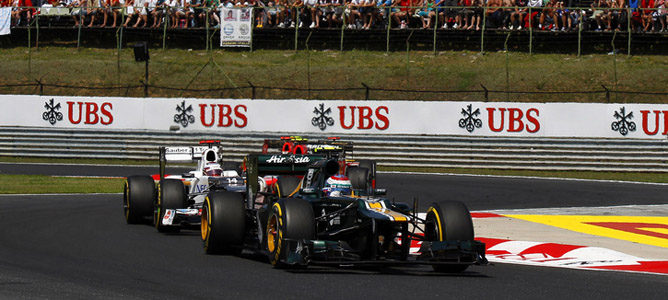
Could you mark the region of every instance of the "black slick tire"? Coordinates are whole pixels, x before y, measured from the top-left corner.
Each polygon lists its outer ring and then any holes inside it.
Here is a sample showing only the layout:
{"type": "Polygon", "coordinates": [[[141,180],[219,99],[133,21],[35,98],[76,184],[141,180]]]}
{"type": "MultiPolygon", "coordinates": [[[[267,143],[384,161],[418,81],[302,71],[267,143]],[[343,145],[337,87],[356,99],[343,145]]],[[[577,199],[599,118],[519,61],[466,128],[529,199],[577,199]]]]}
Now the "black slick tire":
{"type": "MultiPolygon", "coordinates": [[[[438,203],[432,203],[427,212],[426,218],[425,239],[431,241],[470,241],[474,240],[474,232],[473,225],[469,210],[463,203],[456,201],[445,201],[438,203]]],[[[449,272],[447,273],[461,272],[467,269],[469,265],[433,265],[434,270],[438,272],[449,272]]]]}
{"type": "Polygon", "coordinates": [[[366,191],[369,186],[369,169],[361,167],[347,167],[347,176],[351,183],[353,189],[366,191]]]}
{"type": "Polygon", "coordinates": [[[155,184],[151,176],[129,176],[124,183],[123,200],[124,215],[127,223],[130,224],[136,224],[144,222],[146,217],[152,216],[153,208],[153,202],[155,195],[155,184]]]}
{"type": "Polygon", "coordinates": [[[278,268],[290,266],[284,262],[289,252],[296,250],[291,248],[296,243],[289,243],[285,240],[311,240],[315,238],[315,220],[313,210],[311,204],[306,200],[295,198],[283,198],[273,204],[269,217],[265,231],[267,250],[271,264],[278,268]]]}
{"type": "Polygon", "coordinates": [[[205,253],[210,254],[239,253],[243,244],[245,233],[245,224],[246,226],[245,214],[244,199],[242,194],[228,191],[216,191],[208,194],[203,204],[202,211],[201,236],[205,253]]]}
{"type": "Polygon", "coordinates": [[[294,176],[279,176],[274,186],[275,191],[279,198],[291,197],[298,192],[301,186],[301,178],[294,176]]]}
{"type": "Polygon", "coordinates": [[[373,160],[360,160],[359,163],[359,167],[368,169],[367,180],[368,181],[367,185],[375,190],[376,186],[376,181],[375,183],[376,178],[377,162],[373,160]]]}
{"type": "Polygon", "coordinates": [[[167,209],[178,209],[185,208],[187,205],[186,193],[185,188],[181,180],[175,179],[163,179],[158,185],[157,190],[157,194],[154,211],[154,219],[153,219],[155,228],[160,232],[177,232],[181,229],[177,226],[170,226],[162,225],[162,220],[167,209]]]}

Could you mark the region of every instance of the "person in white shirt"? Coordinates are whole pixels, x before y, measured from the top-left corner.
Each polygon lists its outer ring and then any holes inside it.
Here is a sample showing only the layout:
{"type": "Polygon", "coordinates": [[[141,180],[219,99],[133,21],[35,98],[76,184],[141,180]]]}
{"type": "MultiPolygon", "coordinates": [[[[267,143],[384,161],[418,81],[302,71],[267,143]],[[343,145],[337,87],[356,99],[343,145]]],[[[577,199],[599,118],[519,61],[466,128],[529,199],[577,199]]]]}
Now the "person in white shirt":
{"type": "Polygon", "coordinates": [[[141,27],[146,27],[146,26],[148,22],[147,18],[148,14],[148,9],[149,1],[151,0],[135,0],[134,11],[135,9],[135,15],[137,15],[137,20],[133,27],[134,28],[138,27],[140,23],[143,23],[141,27]]]}
{"type": "Polygon", "coordinates": [[[305,7],[304,8],[304,13],[310,15],[310,20],[311,24],[310,24],[309,28],[319,28],[319,21],[318,14],[319,10],[318,5],[319,7],[319,1],[317,0],[304,0],[305,7]]]}
{"type": "Polygon", "coordinates": [[[364,0],[350,0],[347,4],[347,8],[345,12],[346,13],[345,18],[346,24],[348,29],[355,29],[357,28],[356,21],[363,16],[361,15],[360,11],[360,7],[362,6],[364,0]]]}
{"type": "Polygon", "coordinates": [[[361,0],[361,6],[359,10],[361,16],[363,20],[363,24],[362,29],[369,30],[373,24],[376,17],[377,10],[376,7],[376,0],[361,0]]]}

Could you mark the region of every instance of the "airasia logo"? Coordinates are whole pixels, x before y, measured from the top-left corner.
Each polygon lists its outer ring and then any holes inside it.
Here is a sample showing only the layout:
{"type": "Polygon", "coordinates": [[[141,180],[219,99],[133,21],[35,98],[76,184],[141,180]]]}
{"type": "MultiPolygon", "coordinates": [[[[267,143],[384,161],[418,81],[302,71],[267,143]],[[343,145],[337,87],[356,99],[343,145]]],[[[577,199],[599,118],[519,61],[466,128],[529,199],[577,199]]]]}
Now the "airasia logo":
{"type": "Polygon", "coordinates": [[[316,127],[323,131],[329,126],[333,126],[337,123],[342,129],[349,130],[357,129],[358,130],[368,130],[373,129],[380,130],[384,130],[388,129],[390,125],[389,116],[390,112],[388,106],[338,106],[333,114],[330,107],[325,108],[324,102],[314,108],[313,112],[315,115],[311,120],[312,126],[316,127]],[[338,114],[338,122],[334,119],[338,114]]]}

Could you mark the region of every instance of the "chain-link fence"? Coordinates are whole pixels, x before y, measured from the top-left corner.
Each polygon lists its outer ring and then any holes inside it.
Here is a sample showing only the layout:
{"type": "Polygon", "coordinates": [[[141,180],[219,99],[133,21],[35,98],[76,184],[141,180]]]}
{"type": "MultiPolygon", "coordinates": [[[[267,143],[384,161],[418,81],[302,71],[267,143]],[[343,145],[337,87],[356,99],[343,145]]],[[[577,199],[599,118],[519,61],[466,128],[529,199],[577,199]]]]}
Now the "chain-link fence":
{"type": "MultiPolygon", "coordinates": [[[[444,7],[442,18],[440,8],[433,9],[428,28],[422,28],[421,10],[408,10],[397,22],[394,13],[402,12],[402,7],[392,8],[385,18],[377,15],[367,31],[363,20],[346,17],[330,27],[327,20],[320,20],[320,28],[310,28],[312,20],[299,14],[288,15],[280,22],[269,23],[266,13],[256,14],[251,49],[218,50],[220,32],[216,22],[206,18],[185,25],[181,18],[176,25],[169,17],[159,20],[147,14],[147,28],[133,28],[139,18],[128,19],[127,10],[120,10],[116,25],[127,23],[131,26],[100,27],[104,19],[87,17],[78,9],[78,25],[74,27],[74,8],[61,8],[62,15],[34,8],[40,14],[18,16],[12,22],[11,35],[0,37],[0,46],[26,49],[27,63],[17,60],[14,66],[6,69],[15,74],[26,74],[23,80],[15,80],[9,75],[0,87],[0,93],[55,95],[143,97],[177,97],[279,99],[376,99],[476,101],[523,101],[540,102],[563,101],[666,103],[668,98],[665,88],[666,69],[649,61],[634,61],[628,54],[655,53],[668,54],[668,33],[646,31],[642,22],[635,24],[633,9],[617,9],[614,15],[611,9],[592,10],[577,7],[578,17],[573,19],[546,18],[542,21],[530,6],[506,8],[519,15],[487,24],[487,14],[480,13],[480,28],[460,29],[467,24],[456,16],[467,7],[444,7]],[[580,59],[561,58],[551,64],[569,66],[555,71],[579,75],[575,81],[549,85],[551,74],[541,74],[530,65],[532,53],[566,53],[571,55],[604,54],[592,63],[605,66],[594,73],[583,66],[580,59]],[[206,60],[190,61],[170,69],[164,66],[175,64],[169,57],[152,57],[150,72],[129,56],[131,45],[145,40],[151,49],[200,49],[199,55],[206,54],[206,60]],[[252,71],[255,65],[231,67],[240,61],[227,59],[234,54],[256,52],[263,49],[297,50],[292,56],[284,52],[278,59],[291,60],[282,66],[264,57],[262,63],[263,71],[283,75],[274,77],[252,71]],[[37,63],[34,57],[56,49],[108,49],[113,57],[104,62],[88,57],[48,57],[37,63]],[[373,66],[364,66],[347,63],[359,56],[355,49],[388,54],[373,66]],[[454,64],[471,70],[457,70],[447,64],[452,61],[440,59],[440,52],[466,50],[456,56],[466,56],[466,61],[454,64]],[[85,73],[91,69],[101,69],[100,80],[86,81],[71,74],[85,73]],[[476,68],[483,57],[495,57],[496,63],[476,68]],[[310,49],[344,50],[312,56],[310,49]],[[381,73],[376,77],[349,78],[346,74],[368,74],[381,73]],[[336,85],[320,84],[342,76],[347,78],[336,85]],[[180,82],[161,75],[178,71],[180,82]],[[427,81],[443,81],[441,85],[421,84],[427,81]],[[201,84],[202,77],[220,79],[201,84]],[[456,10],[453,20],[444,9],[456,10]],[[638,72],[638,63],[651,68],[638,72]],[[155,19],[160,26],[150,27],[155,19]],[[609,13],[607,19],[595,18],[609,13]],[[62,70],[69,70],[68,74],[59,75],[62,70]],[[329,67],[328,60],[337,62],[329,67]]],[[[662,29],[657,15],[650,29],[662,29]]],[[[169,16],[171,8],[164,8],[164,13],[169,16]]],[[[469,26],[477,23],[468,18],[469,26]]],[[[112,22],[108,15],[106,25],[112,22]]]]}
{"type": "MultiPolygon", "coordinates": [[[[585,54],[589,53],[658,54],[668,53],[668,34],[665,8],[564,7],[560,6],[534,7],[497,6],[433,6],[432,0],[427,0],[423,6],[361,7],[304,6],[300,7],[258,7],[254,8],[252,49],[310,49],[404,51],[416,50],[429,51],[459,50],[496,51],[503,50],[528,52],[585,54]]],[[[217,8],[203,7],[187,8],[166,6],[156,7],[105,7],[17,7],[12,14],[12,35],[0,39],[0,46],[20,46],[69,45],[79,47],[124,47],[135,41],[148,39],[154,47],[169,48],[211,49],[220,46],[220,19],[212,17],[218,13],[217,8]]]]}

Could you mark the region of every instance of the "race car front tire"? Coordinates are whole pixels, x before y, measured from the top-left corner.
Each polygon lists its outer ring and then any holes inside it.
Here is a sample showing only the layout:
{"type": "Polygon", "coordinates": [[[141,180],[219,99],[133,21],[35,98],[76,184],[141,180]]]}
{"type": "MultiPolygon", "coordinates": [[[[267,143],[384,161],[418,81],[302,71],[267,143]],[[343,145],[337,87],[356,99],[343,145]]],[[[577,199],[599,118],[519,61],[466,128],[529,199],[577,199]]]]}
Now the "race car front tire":
{"type": "Polygon", "coordinates": [[[181,180],[175,179],[163,179],[158,185],[157,194],[154,211],[154,225],[159,232],[178,232],[180,228],[177,226],[162,225],[162,220],[165,215],[166,210],[171,209],[179,209],[186,208],[187,204],[187,199],[184,185],[181,180]]]}
{"type": "Polygon", "coordinates": [[[155,184],[153,180],[150,176],[128,176],[124,184],[123,201],[124,215],[128,224],[137,224],[143,222],[145,217],[150,217],[153,210],[153,201],[155,194],[155,184]]]}
{"type": "MultiPolygon", "coordinates": [[[[425,239],[429,241],[474,241],[474,232],[473,225],[469,210],[462,202],[454,201],[445,201],[438,203],[432,203],[427,211],[425,229],[425,239]]],[[[461,272],[468,268],[468,265],[452,264],[454,265],[433,265],[434,270],[438,272],[449,272],[447,273],[461,272]]]]}
{"type": "Polygon", "coordinates": [[[237,253],[242,249],[246,227],[244,199],[242,194],[228,191],[216,191],[208,194],[204,201],[202,209],[201,236],[203,243],[203,247],[206,254],[237,253]]]}
{"type": "Polygon", "coordinates": [[[285,261],[289,252],[294,250],[295,243],[288,243],[287,240],[313,240],[315,237],[315,219],[313,210],[311,204],[306,200],[295,198],[283,198],[273,204],[271,212],[268,219],[265,233],[267,250],[271,264],[278,268],[290,266],[285,261]]]}

